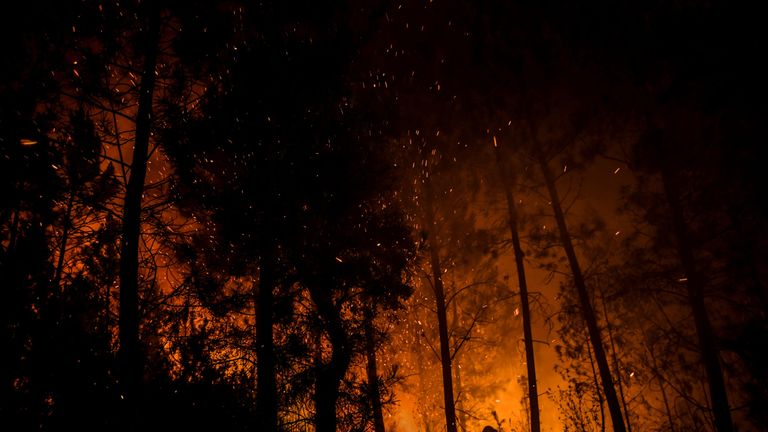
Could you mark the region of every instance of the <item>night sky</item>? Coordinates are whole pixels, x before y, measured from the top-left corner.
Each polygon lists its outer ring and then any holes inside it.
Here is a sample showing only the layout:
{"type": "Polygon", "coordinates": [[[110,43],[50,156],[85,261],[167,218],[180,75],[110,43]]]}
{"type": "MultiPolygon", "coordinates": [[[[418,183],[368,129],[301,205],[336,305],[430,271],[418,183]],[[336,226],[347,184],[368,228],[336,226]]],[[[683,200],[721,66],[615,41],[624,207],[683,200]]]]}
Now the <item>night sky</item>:
{"type": "Polygon", "coordinates": [[[0,274],[0,430],[480,432],[499,431],[760,431],[768,428],[768,255],[768,219],[761,190],[766,153],[765,11],[753,4],[715,1],[562,2],[423,0],[142,1],[30,0],[5,9],[0,24],[0,274]]]}

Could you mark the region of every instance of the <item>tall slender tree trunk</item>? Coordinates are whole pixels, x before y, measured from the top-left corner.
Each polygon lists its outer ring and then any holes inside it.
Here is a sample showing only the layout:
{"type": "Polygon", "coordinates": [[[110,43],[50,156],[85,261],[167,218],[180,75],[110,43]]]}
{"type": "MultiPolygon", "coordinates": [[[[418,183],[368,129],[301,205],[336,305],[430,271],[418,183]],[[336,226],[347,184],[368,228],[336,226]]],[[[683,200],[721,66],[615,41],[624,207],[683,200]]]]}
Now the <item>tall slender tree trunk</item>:
{"type": "Polygon", "coordinates": [[[596,395],[600,411],[600,430],[603,432],[605,431],[605,420],[604,399],[595,365],[594,357],[592,353],[592,348],[587,344],[587,350],[589,361],[592,371],[596,395]]]}
{"type": "Polygon", "coordinates": [[[614,432],[626,432],[621,406],[618,399],[607,359],[595,313],[590,300],[586,285],[570,236],[560,202],[553,175],[546,159],[541,149],[536,149],[538,162],[542,171],[551,200],[551,203],[559,230],[561,243],[566,254],[572,273],[574,284],[576,288],[583,317],[586,323],[588,332],[605,396],[613,426],[614,432]]]}
{"type": "Polygon", "coordinates": [[[467,432],[467,422],[466,424],[467,417],[463,402],[462,401],[463,390],[462,385],[462,376],[461,372],[460,363],[458,359],[456,359],[457,368],[454,370],[455,374],[455,385],[457,397],[455,402],[456,406],[456,411],[458,426],[458,430],[462,432],[467,432]]]}
{"type": "MultiPolygon", "coordinates": [[[[415,349],[415,363],[418,369],[417,375],[419,381],[418,388],[420,392],[418,400],[422,403],[422,406],[426,406],[426,401],[429,400],[428,397],[424,397],[424,393],[430,393],[433,389],[427,381],[426,377],[428,374],[428,368],[421,349],[415,349]]],[[[423,409],[417,409],[424,432],[431,432],[432,428],[432,423],[429,410],[423,409]]]]}
{"type": "Polygon", "coordinates": [[[754,283],[748,284],[748,288],[753,297],[758,300],[762,308],[762,319],[768,319],[768,291],[762,282],[759,270],[758,271],[759,266],[755,259],[755,251],[751,249],[747,264],[749,275],[754,283]]]}
{"type": "Polygon", "coordinates": [[[651,348],[645,341],[644,346],[649,355],[652,362],[653,370],[655,377],[659,384],[663,402],[665,407],[670,432],[675,432],[675,424],[671,407],[664,383],[664,379],[659,372],[659,370],[657,362],[656,357],[651,348]]]}
{"type": "MultiPolygon", "coordinates": [[[[459,358],[460,352],[456,352],[453,359],[457,365],[454,371],[456,399],[455,399],[458,427],[461,432],[467,432],[466,421],[466,415],[463,406],[462,398],[463,392],[461,377],[462,377],[459,358]]],[[[454,326],[458,326],[459,321],[458,310],[458,306],[456,302],[453,302],[451,307],[452,311],[452,321],[454,326]]],[[[457,346],[461,341],[454,340],[454,342],[457,346]]]]}
{"type": "Polygon", "coordinates": [[[527,369],[528,396],[530,411],[530,426],[531,432],[540,432],[540,418],[536,372],[531,323],[531,318],[528,292],[524,261],[524,252],[521,246],[518,224],[518,214],[511,183],[511,177],[505,170],[500,148],[494,136],[494,143],[497,166],[504,189],[508,210],[508,223],[512,240],[520,295],[527,369]]]}
{"type": "Polygon", "coordinates": [[[17,207],[16,209],[14,209],[9,231],[9,243],[7,249],[7,255],[10,256],[15,252],[17,236],[18,236],[19,216],[20,211],[17,207]]]}
{"type": "Polygon", "coordinates": [[[659,383],[663,402],[665,407],[665,411],[667,415],[667,418],[669,426],[669,432],[676,432],[674,424],[673,414],[671,408],[669,400],[664,383],[663,379],[657,375],[657,379],[659,383]]]}
{"type": "Polygon", "coordinates": [[[54,289],[60,290],[60,283],[62,275],[69,233],[72,225],[71,217],[73,208],[75,192],[71,190],[68,198],[62,234],[58,254],[57,263],[52,284],[54,289]]]}
{"type": "Polygon", "coordinates": [[[752,279],[752,283],[747,283],[747,290],[761,306],[762,319],[768,318],[768,290],[762,279],[757,258],[759,251],[759,246],[751,239],[755,237],[750,231],[750,224],[743,220],[738,209],[729,209],[729,216],[731,225],[736,228],[740,237],[744,239],[738,248],[746,255],[742,258],[747,276],[752,279]]]}
{"type": "Polygon", "coordinates": [[[706,308],[704,300],[704,283],[701,275],[696,268],[693,252],[693,246],[685,223],[677,185],[668,165],[661,157],[661,178],[670,213],[673,231],[677,246],[677,251],[686,279],[688,301],[692,311],[700,350],[706,373],[709,388],[710,400],[713,410],[715,426],[718,432],[730,432],[734,430],[729,406],[728,397],[712,326],[706,308]]]}
{"type": "Polygon", "coordinates": [[[624,412],[626,424],[628,432],[632,431],[629,415],[628,405],[625,397],[622,376],[619,366],[619,361],[611,328],[604,295],[602,289],[600,289],[600,295],[604,319],[606,324],[606,330],[608,335],[608,339],[615,372],[617,376],[617,384],[619,392],[619,396],[624,412]]]}
{"type": "Polygon", "coordinates": [[[381,399],[381,394],[378,377],[376,353],[376,345],[373,321],[373,312],[371,307],[365,309],[364,324],[367,366],[366,368],[370,400],[372,410],[375,432],[385,432],[381,399]]]}
{"type": "Polygon", "coordinates": [[[444,406],[447,432],[457,432],[457,426],[455,406],[453,391],[452,366],[446,311],[446,305],[441,264],[439,255],[434,208],[434,199],[429,178],[424,180],[424,207],[426,227],[429,235],[430,262],[433,276],[433,288],[435,296],[440,344],[440,351],[443,387],[444,406]]]}
{"type": "Polygon", "coordinates": [[[9,213],[3,216],[3,224],[9,218],[9,242],[5,251],[0,244],[0,278],[3,282],[4,299],[0,304],[0,342],[3,346],[3,351],[0,355],[0,418],[5,418],[13,413],[11,401],[14,393],[13,381],[21,360],[18,356],[10,354],[19,351],[20,347],[19,334],[10,330],[16,326],[19,289],[21,285],[17,284],[17,276],[13,275],[14,262],[17,258],[15,254],[15,247],[19,218],[18,208],[13,208],[9,213]],[[10,293],[15,300],[10,301],[7,297],[10,293]]]}
{"type": "Polygon", "coordinates": [[[269,240],[262,255],[258,286],[255,299],[256,319],[256,330],[255,339],[257,360],[256,403],[256,410],[261,431],[270,432],[276,432],[278,427],[277,406],[276,364],[274,349],[273,319],[273,312],[275,277],[274,270],[275,262],[273,241],[269,240]]]}
{"type": "Polygon", "coordinates": [[[146,175],[148,154],[153,111],[153,99],[155,88],[155,72],[158,54],[161,19],[158,7],[148,5],[148,25],[143,35],[143,51],[145,55],[139,93],[132,163],[124,199],[122,225],[122,235],[119,272],[120,276],[119,319],[119,350],[118,355],[121,387],[125,405],[123,426],[128,430],[137,428],[138,404],[141,393],[143,363],[140,351],[139,334],[139,245],[140,241],[142,200],[146,175]]]}

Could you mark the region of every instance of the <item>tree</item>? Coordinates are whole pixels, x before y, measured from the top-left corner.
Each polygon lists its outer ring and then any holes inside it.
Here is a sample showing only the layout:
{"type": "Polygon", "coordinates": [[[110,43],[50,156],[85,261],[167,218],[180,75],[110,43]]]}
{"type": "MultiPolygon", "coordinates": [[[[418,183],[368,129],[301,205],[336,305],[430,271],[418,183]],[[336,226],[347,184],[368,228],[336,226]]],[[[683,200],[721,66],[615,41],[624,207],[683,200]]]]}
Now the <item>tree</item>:
{"type": "MultiPolygon", "coordinates": [[[[193,30],[182,34],[180,29],[191,23],[186,13],[195,12],[206,17],[206,23],[214,22],[220,14],[204,12],[216,11],[216,5],[206,7],[196,3],[190,8],[178,8],[172,3],[154,3],[150,4],[102,5],[84,3],[79,6],[77,18],[71,22],[73,43],[68,48],[68,55],[74,59],[75,68],[61,79],[63,89],[61,94],[65,103],[78,105],[96,126],[96,130],[103,145],[102,156],[117,167],[122,192],[118,199],[105,199],[100,207],[118,214],[121,221],[119,281],[119,373],[125,409],[123,427],[130,429],[141,424],[142,383],[145,377],[145,357],[151,354],[146,349],[157,336],[154,317],[150,317],[148,311],[157,309],[148,306],[163,288],[157,283],[158,266],[157,249],[161,235],[145,236],[147,226],[168,225],[169,204],[172,200],[164,186],[168,182],[150,168],[152,162],[163,165],[155,133],[168,121],[163,101],[172,98],[179,103],[192,104],[195,87],[206,81],[199,64],[193,64],[194,58],[183,51],[186,33],[193,37],[200,35],[193,30]],[[151,321],[153,326],[142,325],[151,321]]],[[[207,46],[198,53],[201,57],[211,54],[207,46]]]]}
{"type": "Polygon", "coordinates": [[[450,342],[448,336],[448,326],[446,309],[447,305],[442,277],[443,273],[439,253],[439,247],[434,210],[434,197],[431,187],[431,181],[428,177],[422,180],[424,185],[423,197],[424,203],[424,223],[426,232],[429,237],[430,265],[432,272],[432,278],[431,282],[435,297],[439,336],[441,365],[443,385],[443,397],[447,431],[452,432],[457,432],[457,424],[453,389],[452,356],[450,350],[450,342]]]}
{"type": "Polygon", "coordinates": [[[503,161],[509,159],[502,157],[502,150],[498,146],[497,140],[493,136],[497,165],[501,179],[502,179],[508,211],[508,222],[511,236],[518,279],[518,286],[520,293],[524,335],[527,371],[528,397],[530,409],[530,427],[532,432],[538,432],[540,428],[540,416],[538,400],[538,394],[532,332],[531,327],[531,316],[524,260],[525,255],[521,245],[518,223],[518,213],[513,192],[514,178],[505,170],[503,161]]]}
{"type": "Polygon", "coordinates": [[[24,6],[44,10],[37,23],[47,29],[42,32],[30,32],[29,14],[18,16],[10,29],[8,53],[12,55],[22,48],[19,59],[25,66],[3,79],[0,125],[2,148],[4,194],[1,207],[3,244],[0,256],[0,277],[9,289],[2,315],[2,416],[7,422],[28,428],[65,428],[77,423],[89,430],[111,425],[114,412],[111,405],[115,400],[109,319],[109,288],[113,282],[115,250],[109,247],[114,240],[115,224],[93,222],[105,214],[100,206],[115,193],[111,167],[100,165],[100,144],[93,125],[82,110],[62,102],[60,96],[65,83],[57,77],[71,66],[65,57],[71,37],[70,23],[74,20],[72,5],[65,3],[47,5],[36,2],[24,6]],[[93,409],[86,424],[82,422],[86,409],[93,409]]]}
{"type": "Polygon", "coordinates": [[[614,430],[622,431],[626,429],[621,409],[603,344],[600,330],[575,250],[572,243],[556,187],[554,177],[549,167],[548,162],[539,149],[538,163],[543,174],[551,199],[552,207],[559,230],[561,244],[566,254],[572,274],[574,284],[578,294],[580,310],[586,323],[590,341],[597,364],[602,386],[610,412],[614,430]]]}
{"type": "MultiPolygon", "coordinates": [[[[0,204],[0,275],[5,291],[3,305],[0,309],[0,343],[3,352],[0,362],[0,416],[8,422],[25,428],[66,427],[81,413],[75,399],[104,408],[111,397],[109,342],[103,319],[106,315],[96,276],[90,279],[70,271],[71,279],[62,284],[63,258],[73,231],[83,227],[75,206],[88,213],[100,195],[99,189],[107,183],[108,172],[99,170],[97,142],[80,114],[59,103],[61,84],[55,75],[68,68],[64,48],[69,40],[69,24],[73,14],[69,3],[31,2],[4,17],[2,39],[3,50],[20,62],[18,68],[3,68],[0,89],[0,179],[4,192],[0,204]],[[32,20],[31,10],[39,12],[32,20]]],[[[86,237],[91,244],[77,247],[96,251],[101,230],[92,227],[93,235],[86,237]]],[[[103,424],[109,410],[103,409],[92,418],[94,424],[103,424]]],[[[94,256],[93,262],[107,263],[94,256]]]]}
{"type": "MultiPolygon", "coordinates": [[[[675,241],[674,246],[683,274],[680,280],[685,285],[688,303],[692,313],[695,332],[710,391],[709,395],[714,413],[714,423],[718,431],[733,431],[733,425],[724,375],[720,365],[717,343],[711,319],[705,303],[704,277],[699,270],[691,236],[687,225],[682,203],[679,180],[672,172],[672,167],[678,156],[675,152],[674,143],[667,143],[666,154],[660,155],[662,140],[670,138],[662,134],[660,129],[647,134],[639,151],[649,151],[655,155],[654,167],[659,176],[669,218],[669,230],[675,241]]],[[[639,163],[649,161],[640,156],[639,163]]],[[[683,166],[677,165],[676,170],[684,170],[683,166]]]]}
{"type": "MultiPolygon", "coordinates": [[[[344,228],[345,234],[328,228],[311,230],[322,238],[309,244],[309,249],[302,256],[315,257],[300,264],[300,278],[305,285],[316,308],[322,327],[322,339],[329,341],[330,357],[321,356],[316,363],[315,400],[315,423],[318,430],[331,431],[336,430],[336,409],[340,385],[344,379],[354,356],[365,353],[364,329],[366,304],[374,301],[395,308],[410,291],[402,282],[402,275],[409,260],[408,252],[410,239],[409,233],[396,214],[386,215],[380,219],[372,214],[355,215],[359,207],[353,204],[349,210],[355,209],[351,215],[337,219],[344,228]],[[346,316],[345,309],[352,311],[352,316],[346,316]]],[[[348,207],[336,200],[334,207],[348,207]]]]}
{"type": "Polygon", "coordinates": [[[366,367],[366,375],[373,419],[375,432],[385,432],[382,404],[382,396],[380,387],[376,351],[377,347],[375,330],[373,322],[374,312],[367,307],[364,311],[364,324],[365,345],[366,367]]]}
{"type": "MultiPolygon", "coordinates": [[[[139,339],[139,248],[141,225],[142,196],[144,192],[154,103],[156,73],[161,25],[160,11],[156,5],[142,8],[146,29],[140,33],[141,44],[140,49],[144,56],[141,72],[137,111],[135,120],[136,126],[129,180],[126,187],[123,205],[121,246],[120,257],[120,295],[119,332],[120,346],[119,350],[121,381],[125,394],[126,406],[126,425],[133,423],[138,415],[138,402],[141,398],[141,386],[143,371],[143,362],[139,339]]],[[[130,431],[134,426],[127,426],[130,431]]]]}
{"type": "MultiPolygon", "coordinates": [[[[370,291],[369,285],[382,285],[385,272],[376,265],[389,266],[393,280],[389,289],[398,293],[400,273],[393,260],[408,249],[394,230],[398,222],[382,210],[388,205],[386,197],[373,198],[387,182],[380,163],[372,146],[378,139],[369,135],[372,124],[346,95],[345,83],[339,77],[347,70],[355,43],[347,39],[350,24],[325,8],[291,8],[284,4],[245,9],[244,16],[262,24],[265,36],[244,34],[237,46],[236,67],[222,73],[222,80],[209,88],[201,106],[206,116],[188,117],[181,109],[173,118],[181,127],[165,131],[171,157],[178,168],[180,188],[187,211],[202,222],[201,231],[209,233],[218,249],[212,256],[198,252],[208,263],[221,262],[217,267],[230,276],[254,279],[252,303],[256,320],[252,342],[256,352],[256,409],[264,430],[277,430],[280,420],[277,413],[294,408],[278,396],[278,386],[288,387],[290,375],[306,375],[302,367],[307,358],[299,354],[296,359],[277,358],[274,345],[284,343],[311,348],[312,341],[276,338],[274,329],[289,325],[298,314],[298,297],[307,295],[312,307],[300,312],[307,316],[309,332],[332,347],[314,349],[331,357],[317,359],[311,373],[315,391],[315,422],[318,429],[335,429],[340,385],[362,343],[353,336],[362,323],[345,315],[348,307],[359,307],[354,290],[370,291]],[[368,253],[370,262],[362,261],[351,267],[340,262],[350,252],[359,261],[368,253]],[[370,245],[369,234],[377,230],[394,236],[370,245]],[[306,32],[282,33],[285,27],[300,28],[306,32]],[[310,77],[303,72],[309,68],[317,72],[310,77]],[[195,170],[196,160],[208,162],[195,170]]],[[[308,391],[302,384],[283,393],[308,391]]]]}

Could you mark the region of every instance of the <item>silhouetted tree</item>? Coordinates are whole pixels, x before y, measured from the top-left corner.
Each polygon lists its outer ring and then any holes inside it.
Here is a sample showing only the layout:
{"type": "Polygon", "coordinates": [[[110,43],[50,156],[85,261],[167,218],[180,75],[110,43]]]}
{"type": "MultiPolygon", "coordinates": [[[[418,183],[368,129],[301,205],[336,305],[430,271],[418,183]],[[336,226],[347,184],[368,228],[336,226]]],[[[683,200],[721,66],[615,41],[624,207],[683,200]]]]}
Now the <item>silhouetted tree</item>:
{"type": "Polygon", "coordinates": [[[493,136],[497,165],[505,193],[508,211],[508,221],[512,243],[521,301],[520,305],[522,313],[527,371],[528,398],[530,409],[530,427],[532,432],[540,432],[540,416],[538,400],[538,393],[532,331],[531,326],[531,315],[524,260],[525,255],[521,245],[519,227],[519,218],[513,190],[514,186],[514,179],[505,168],[504,161],[509,160],[502,155],[502,149],[498,147],[497,139],[493,136]]]}
{"type": "MultiPolygon", "coordinates": [[[[256,392],[257,413],[265,431],[278,428],[278,411],[287,409],[278,396],[278,371],[292,366],[278,364],[274,345],[285,342],[274,337],[274,328],[292,322],[294,297],[305,289],[315,309],[306,315],[316,314],[313,332],[331,342],[330,361],[316,361],[315,388],[315,422],[318,429],[335,429],[338,389],[354,357],[361,352],[362,342],[354,336],[362,324],[345,316],[350,303],[348,290],[370,290],[369,284],[382,285],[384,276],[391,278],[393,293],[402,283],[398,266],[373,252],[389,248],[390,261],[408,249],[388,226],[397,222],[379,215],[388,204],[385,199],[371,207],[376,188],[386,187],[373,146],[377,138],[363,135],[371,126],[347,97],[342,76],[350,60],[349,22],[336,20],[333,10],[292,8],[282,5],[246,8],[245,19],[264,27],[263,36],[245,34],[235,58],[238,67],[222,71],[222,80],[208,90],[201,107],[207,116],[189,118],[183,111],[175,113],[180,128],[167,130],[164,141],[170,142],[169,153],[177,167],[182,201],[187,211],[201,221],[203,230],[210,230],[218,257],[199,250],[204,262],[221,261],[217,268],[236,277],[254,276],[253,305],[255,310],[256,392]],[[394,235],[371,244],[362,241],[377,231],[394,235]],[[358,263],[340,264],[348,252],[358,263]],[[302,32],[282,33],[285,26],[301,28],[302,32]],[[201,168],[194,170],[198,160],[207,161],[201,168]],[[304,73],[308,68],[316,72],[310,76],[304,73]],[[390,274],[377,266],[388,266],[390,274]]],[[[297,348],[309,342],[296,340],[297,348]]]]}

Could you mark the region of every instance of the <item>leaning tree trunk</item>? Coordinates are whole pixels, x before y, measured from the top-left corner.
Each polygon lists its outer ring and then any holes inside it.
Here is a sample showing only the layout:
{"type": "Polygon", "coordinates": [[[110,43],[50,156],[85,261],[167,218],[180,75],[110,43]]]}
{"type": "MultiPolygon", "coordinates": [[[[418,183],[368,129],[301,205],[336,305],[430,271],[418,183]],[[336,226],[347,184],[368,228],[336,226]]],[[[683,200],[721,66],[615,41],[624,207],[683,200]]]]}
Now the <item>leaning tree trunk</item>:
{"type": "Polygon", "coordinates": [[[606,302],[604,292],[600,288],[600,295],[602,306],[603,316],[606,324],[606,328],[611,355],[613,361],[615,373],[617,374],[617,384],[619,392],[619,396],[624,412],[626,424],[628,432],[632,432],[632,428],[629,413],[628,404],[625,396],[622,376],[619,365],[619,360],[613,335],[610,325],[606,302]]]}
{"type": "Polygon", "coordinates": [[[521,246],[518,223],[518,214],[511,185],[503,167],[501,151],[494,136],[494,143],[497,166],[504,188],[508,210],[508,222],[512,240],[520,294],[527,368],[527,377],[530,413],[530,426],[531,432],[540,432],[540,419],[536,373],[532,333],[528,291],[524,262],[524,253],[521,246]]]}
{"type": "MultiPolygon", "coordinates": [[[[596,395],[598,401],[598,405],[600,409],[600,428],[601,432],[605,432],[605,423],[604,400],[603,395],[601,391],[600,384],[597,371],[595,369],[595,364],[592,352],[592,350],[588,344],[587,347],[587,352],[592,373],[596,395]]],[[[582,429],[584,429],[584,425],[582,423],[582,429]]]]}
{"type": "Polygon", "coordinates": [[[677,245],[677,252],[687,280],[686,283],[688,299],[693,315],[699,346],[707,377],[716,428],[719,432],[729,432],[734,431],[729,405],[727,392],[716,345],[714,339],[714,334],[704,301],[703,279],[696,268],[691,241],[685,224],[677,186],[667,164],[662,161],[661,166],[661,178],[670,213],[673,231],[677,245]]]}
{"type": "Polygon", "coordinates": [[[457,423],[454,398],[453,394],[452,365],[449,341],[446,308],[446,303],[442,277],[442,272],[437,240],[435,217],[433,205],[434,200],[429,179],[425,179],[424,186],[425,199],[424,204],[426,226],[429,236],[429,247],[431,255],[431,266],[433,277],[433,288],[435,296],[440,344],[440,353],[442,373],[444,403],[447,432],[457,432],[457,423]]]}
{"type": "Polygon", "coordinates": [[[120,379],[120,383],[125,404],[123,427],[130,430],[136,427],[138,401],[140,397],[143,363],[140,351],[139,338],[139,245],[140,241],[142,200],[146,175],[155,85],[155,72],[158,54],[161,19],[158,8],[147,6],[150,11],[149,24],[143,38],[144,61],[139,93],[133,153],[129,180],[126,189],[123,206],[122,235],[119,270],[120,280],[119,311],[119,350],[118,354],[120,379]]]}
{"type": "Polygon", "coordinates": [[[373,313],[372,308],[375,306],[370,306],[364,310],[364,320],[365,342],[367,365],[366,370],[369,389],[369,394],[373,417],[375,432],[385,432],[383,413],[377,367],[375,331],[373,324],[373,313]]]}
{"type": "Polygon", "coordinates": [[[572,273],[574,284],[576,288],[583,317],[586,323],[589,337],[591,342],[601,381],[613,426],[615,432],[626,432],[621,406],[618,399],[606,355],[596,317],[586,286],[571,239],[559,199],[554,178],[542,150],[539,149],[537,157],[548,189],[554,214],[559,230],[561,242],[566,254],[572,273]]]}

